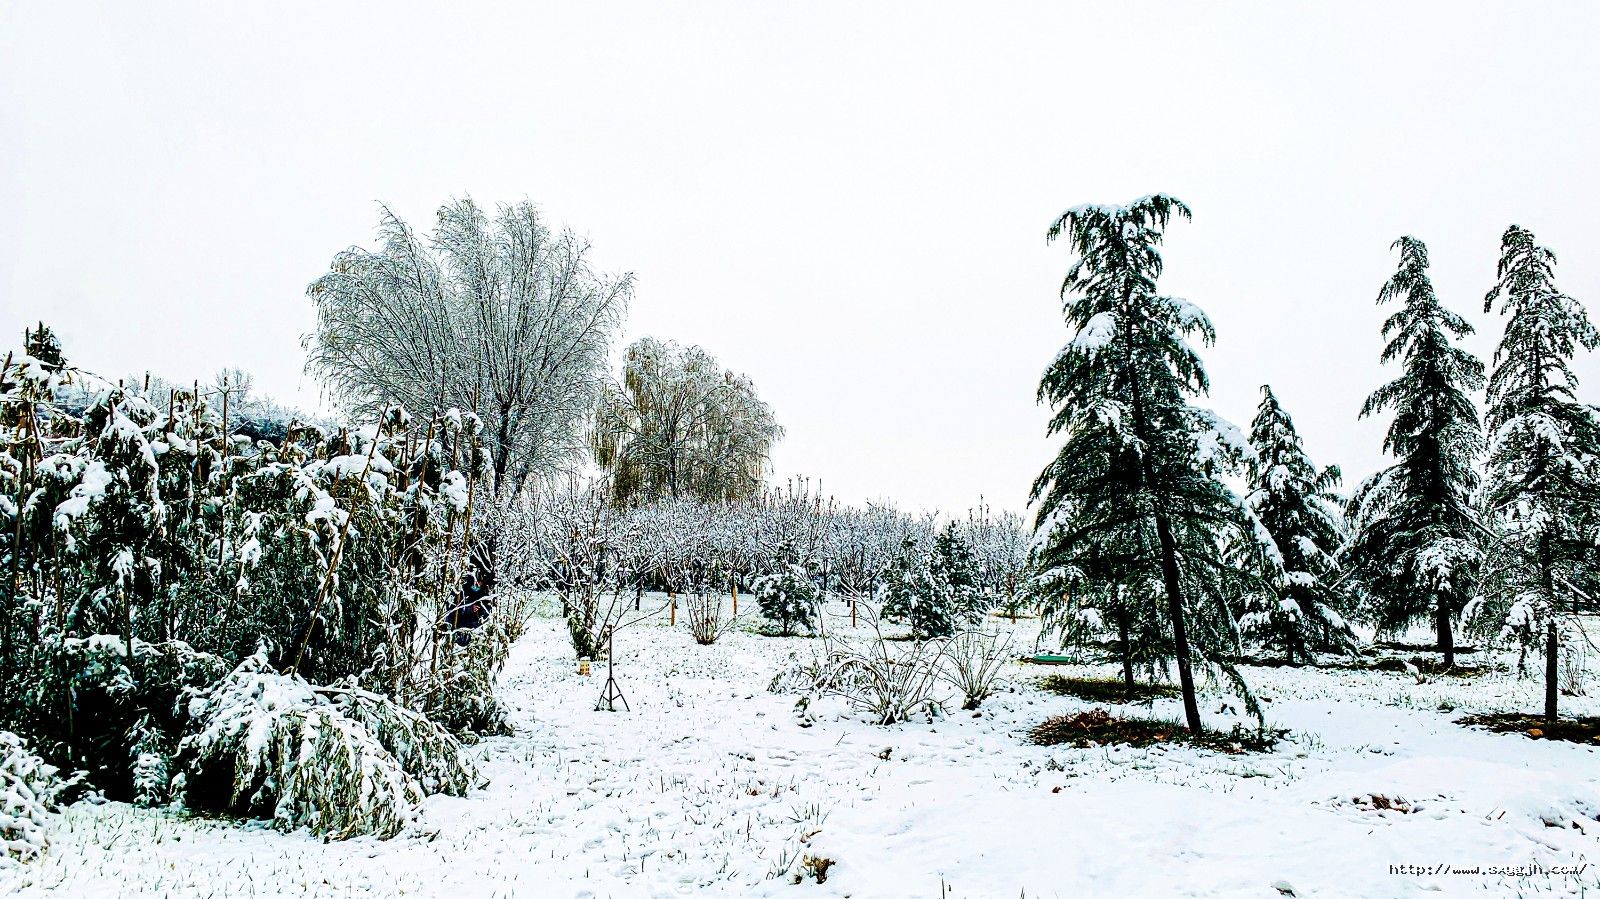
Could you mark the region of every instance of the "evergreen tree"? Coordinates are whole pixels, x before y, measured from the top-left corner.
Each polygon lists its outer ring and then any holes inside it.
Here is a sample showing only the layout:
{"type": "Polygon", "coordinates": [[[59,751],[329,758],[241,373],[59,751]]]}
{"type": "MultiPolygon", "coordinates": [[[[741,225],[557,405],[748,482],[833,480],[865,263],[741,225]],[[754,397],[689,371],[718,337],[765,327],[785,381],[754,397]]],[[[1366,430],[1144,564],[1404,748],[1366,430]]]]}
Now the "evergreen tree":
{"type": "Polygon", "coordinates": [[[1127,579],[1159,577],[1164,624],[1170,631],[1188,727],[1196,733],[1202,729],[1195,693],[1191,656],[1216,663],[1238,682],[1226,658],[1237,651],[1237,633],[1221,593],[1230,578],[1222,544],[1232,536],[1267,560],[1277,555],[1250,511],[1220,480],[1249,450],[1231,426],[1187,402],[1209,388],[1203,365],[1186,338],[1214,339],[1212,324],[1194,304],[1157,293],[1164,229],[1174,215],[1187,219],[1191,210],[1175,198],[1155,194],[1125,206],[1084,206],[1068,209],[1049,230],[1047,239],[1066,237],[1077,255],[1061,286],[1064,316],[1079,332],[1044,373],[1037,396],[1054,409],[1048,432],[1066,436],[1059,454],[1035,481],[1030,498],[1039,505],[1036,553],[1040,565],[1067,578],[1087,577],[1101,565],[1127,579]]]}
{"type": "Polygon", "coordinates": [[[1240,622],[1245,635],[1280,648],[1290,664],[1314,651],[1346,651],[1354,647],[1354,636],[1339,609],[1348,607],[1348,593],[1340,588],[1341,572],[1335,556],[1345,537],[1339,498],[1333,491],[1342,474],[1336,465],[1317,470],[1306,454],[1291,419],[1268,385],[1261,388],[1263,396],[1249,436],[1257,457],[1249,466],[1250,504],[1284,558],[1282,576],[1269,581],[1267,589],[1250,595],[1250,609],[1240,622]]]}
{"type": "Polygon", "coordinates": [[[799,564],[784,564],[777,570],[757,578],[751,586],[763,617],[779,626],[781,635],[793,636],[798,626],[814,629],[823,597],[804,566],[799,564]]]}
{"type": "Polygon", "coordinates": [[[1509,316],[1488,383],[1487,425],[1491,434],[1484,500],[1503,528],[1511,566],[1521,571],[1524,588],[1514,599],[1508,621],[1545,636],[1546,686],[1544,716],[1552,722],[1557,718],[1559,693],[1557,685],[1560,618],[1578,566],[1595,543],[1595,518],[1600,509],[1600,429],[1591,410],[1577,402],[1574,393],[1577,380],[1568,364],[1578,347],[1593,350],[1600,338],[1580,303],[1557,290],[1553,282],[1554,253],[1538,244],[1530,231],[1514,224],[1503,233],[1497,283],[1485,298],[1486,313],[1499,302],[1501,311],[1509,316]]]}
{"type": "Polygon", "coordinates": [[[935,538],[931,553],[920,553],[913,541],[906,541],[902,555],[886,586],[882,614],[889,619],[906,621],[918,639],[951,636],[959,626],[977,624],[987,611],[978,582],[978,566],[972,549],[951,521],[935,538]]]}
{"type": "Polygon", "coordinates": [[[1483,363],[1450,341],[1473,332],[1466,320],[1441,306],[1426,271],[1429,263],[1425,244],[1409,235],[1392,244],[1401,254],[1400,267],[1379,292],[1380,305],[1400,297],[1405,305],[1385,321],[1382,333],[1388,340],[1381,361],[1403,360],[1403,374],[1374,392],[1361,408],[1362,418],[1387,409],[1394,413],[1383,447],[1399,461],[1362,484],[1350,500],[1349,511],[1355,533],[1348,548],[1348,560],[1359,576],[1371,604],[1370,611],[1381,630],[1396,630],[1431,617],[1445,666],[1454,665],[1453,621],[1475,589],[1482,553],[1470,502],[1478,480],[1472,464],[1482,445],[1477,412],[1467,392],[1483,387],[1483,363]]]}

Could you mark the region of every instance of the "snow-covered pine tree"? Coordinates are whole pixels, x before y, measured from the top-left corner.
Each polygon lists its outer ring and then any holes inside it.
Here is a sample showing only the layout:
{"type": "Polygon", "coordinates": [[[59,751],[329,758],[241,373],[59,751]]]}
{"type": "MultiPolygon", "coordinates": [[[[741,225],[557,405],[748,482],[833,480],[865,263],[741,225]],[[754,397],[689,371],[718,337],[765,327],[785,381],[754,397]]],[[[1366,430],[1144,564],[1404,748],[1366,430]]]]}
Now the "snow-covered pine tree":
{"type": "Polygon", "coordinates": [[[1558,713],[1558,662],[1561,617],[1571,609],[1572,570],[1596,544],[1595,518],[1600,512],[1600,429],[1590,409],[1577,402],[1574,392],[1577,380],[1568,364],[1578,348],[1594,349],[1600,338],[1580,303],[1559,291],[1554,283],[1555,254],[1536,243],[1531,231],[1513,224],[1503,233],[1497,283],[1484,299],[1486,313],[1499,303],[1501,312],[1509,315],[1488,382],[1486,423],[1491,435],[1484,500],[1501,524],[1511,565],[1522,570],[1525,589],[1514,597],[1508,619],[1544,636],[1546,663],[1545,718],[1554,722],[1558,713]]]}
{"type": "Polygon", "coordinates": [[[809,630],[814,630],[822,596],[803,564],[788,563],[767,574],[755,579],[752,586],[762,616],[779,626],[781,636],[791,636],[795,634],[797,626],[804,626],[809,630]]]}
{"type": "Polygon", "coordinates": [[[905,621],[911,628],[913,636],[920,639],[951,636],[958,627],[977,624],[988,611],[978,584],[979,573],[974,553],[953,522],[942,529],[929,548],[908,540],[885,588],[882,612],[885,618],[905,621]]]}
{"type": "Polygon", "coordinates": [[[1066,436],[1058,457],[1035,480],[1030,499],[1039,505],[1037,555],[1042,568],[1089,573],[1095,560],[1113,548],[1123,571],[1160,575],[1164,623],[1170,628],[1187,724],[1194,733],[1202,730],[1192,670],[1193,657],[1216,664],[1236,679],[1225,659],[1238,650],[1231,615],[1209,585],[1213,574],[1227,570],[1222,543],[1231,538],[1269,560],[1277,554],[1250,511],[1220,480],[1228,462],[1249,450],[1230,439],[1234,429],[1187,401],[1209,389],[1207,374],[1187,338],[1214,339],[1213,326],[1198,306],[1157,292],[1164,229],[1174,216],[1189,218],[1190,210],[1179,200],[1159,193],[1123,206],[1086,205],[1067,210],[1048,231],[1047,239],[1067,238],[1076,255],[1061,288],[1065,318],[1079,331],[1044,373],[1037,396],[1055,409],[1048,432],[1066,436]]]}
{"type": "Polygon", "coordinates": [[[1478,477],[1472,463],[1482,447],[1478,416],[1469,393],[1484,386],[1483,363],[1450,341],[1473,332],[1470,323],[1441,305],[1426,271],[1429,263],[1426,245],[1408,235],[1393,243],[1402,257],[1397,271],[1384,285],[1377,300],[1381,304],[1400,297],[1405,305],[1385,321],[1382,333],[1388,339],[1381,361],[1403,360],[1403,374],[1373,392],[1361,409],[1362,418],[1387,409],[1394,413],[1383,447],[1399,461],[1360,484],[1347,506],[1353,532],[1346,556],[1368,595],[1371,614],[1381,630],[1397,630],[1432,617],[1444,666],[1454,665],[1453,621],[1475,590],[1482,552],[1471,504],[1478,477]]]}
{"type": "Polygon", "coordinates": [[[1283,556],[1282,576],[1269,579],[1264,590],[1250,594],[1248,612],[1240,619],[1243,634],[1280,650],[1290,664],[1316,651],[1348,651],[1354,647],[1354,636],[1340,611],[1349,609],[1350,593],[1341,587],[1341,571],[1336,555],[1345,538],[1339,497],[1333,490],[1342,475],[1336,465],[1318,470],[1306,454],[1293,423],[1269,386],[1265,385],[1249,438],[1257,456],[1249,465],[1249,504],[1283,556]]]}

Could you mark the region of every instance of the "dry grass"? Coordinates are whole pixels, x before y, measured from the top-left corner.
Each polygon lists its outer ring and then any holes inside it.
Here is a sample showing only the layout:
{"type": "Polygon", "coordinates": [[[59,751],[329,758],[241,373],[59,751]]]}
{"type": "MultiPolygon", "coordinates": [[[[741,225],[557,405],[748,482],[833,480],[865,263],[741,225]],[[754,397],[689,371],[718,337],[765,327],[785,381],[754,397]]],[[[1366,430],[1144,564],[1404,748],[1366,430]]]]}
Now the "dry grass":
{"type": "Polygon", "coordinates": [[[1040,689],[1093,702],[1116,703],[1150,702],[1158,698],[1171,698],[1180,695],[1176,685],[1135,682],[1131,687],[1119,678],[1081,677],[1070,677],[1059,675],[1052,675],[1041,679],[1039,683],[1040,689]]]}
{"type": "Polygon", "coordinates": [[[1600,745],[1600,717],[1571,718],[1561,719],[1553,723],[1547,723],[1542,716],[1516,713],[1492,713],[1471,715],[1458,719],[1456,723],[1468,726],[1481,727],[1498,733],[1519,733],[1531,739],[1559,740],[1593,746],[1600,745]]]}
{"type": "Polygon", "coordinates": [[[1172,720],[1114,717],[1101,708],[1049,719],[1035,727],[1029,734],[1031,742],[1041,745],[1068,745],[1080,748],[1116,744],[1142,747],[1165,744],[1186,744],[1230,754],[1270,752],[1287,731],[1275,729],[1248,730],[1237,725],[1230,731],[1204,731],[1198,735],[1193,734],[1182,724],[1172,720]]]}

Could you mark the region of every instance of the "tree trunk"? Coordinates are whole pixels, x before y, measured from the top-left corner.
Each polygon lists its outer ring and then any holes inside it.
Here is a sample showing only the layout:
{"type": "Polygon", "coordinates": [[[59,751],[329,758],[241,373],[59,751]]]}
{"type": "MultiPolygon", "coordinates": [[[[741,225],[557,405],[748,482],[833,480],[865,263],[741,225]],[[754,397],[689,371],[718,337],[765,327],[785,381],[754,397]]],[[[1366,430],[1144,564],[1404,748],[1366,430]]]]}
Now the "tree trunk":
{"type": "MultiPolygon", "coordinates": [[[[1192,734],[1198,736],[1202,729],[1195,693],[1185,620],[1175,541],[1168,518],[1161,509],[1153,467],[1148,450],[1150,444],[1151,424],[1147,417],[1136,363],[1128,365],[1133,412],[1133,431],[1145,448],[1139,450],[1141,483],[1139,488],[1151,501],[1160,550],[1162,574],[1174,636],[1174,647],[1187,725],[1192,734]]],[[[1130,319],[1124,323],[1131,343],[1134,323],[1130,319]]],[[[1131,287],[1124,289],[1124,302],[1131,300],[1131,287]]]]}
{"type": "Polygon", "coordinates": [[[1442,664],[1445,670],[1453,668],[1455,663],[1455,653],[1451,617],[1444,599],[1440,596],[1436,610],[1436,625],[1438,648],[1442,655],[1442,664]]]}
{"type": "Polygon", "coordinates": [[[1552,611],[1547,624],[1545,680],[1545,699],[1544,716],[1547,724],[1554,724],[1558,718],[1558,637],[1556,621],[1552,611]]]}
{"type": "Polygon", "coordinates": [[[1168,518],[1158,511],[1155,516],[1156,527],[1161,554],[1162,573],[1174,635],[1174,647],[1187,726],[1192,734],[1199,736],[1202,728],[1195,692],[1176,553],[1175,543],[1168,518]]]}
{"type": "Polygon", "coordinates": [[[1547,724],[1554,724],[1558,718],[1558,666],[1559,644],[1557,622],[1557,606],[1548,541],[1547,537],[1541,540],[1541,578],[1546,596],[1547,618],[1544,716],[1547,724]]]}
{"type": "Polygon", "coordinates": [[[1131,699],[1134,684],[1134,676],[1131,649],[1130,631],[1127,613],[1125,609],[1118,617],[1118,626],[1122,660],[1123,678],[1127,694],[1131,699]]]}

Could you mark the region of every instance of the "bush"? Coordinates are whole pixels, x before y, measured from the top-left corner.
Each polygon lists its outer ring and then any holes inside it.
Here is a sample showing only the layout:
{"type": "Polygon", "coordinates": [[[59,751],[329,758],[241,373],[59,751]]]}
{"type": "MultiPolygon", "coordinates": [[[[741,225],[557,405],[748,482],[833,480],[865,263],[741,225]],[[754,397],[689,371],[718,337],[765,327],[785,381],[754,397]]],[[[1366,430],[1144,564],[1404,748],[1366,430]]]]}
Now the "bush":
{"type": "Polygon", "coordinates": [[[934,695],[940,681],[944,644],[938,641],[892,643],[882,637],[878,615],[862,604],[866,624],[873,632],[859,648],[855,643],[825,636],[823,649],[808,663],[797,665],[775,677],[769,689],[775,692],[801,685],[806,694],[800,702],[808,707],[812,696],[830,695],[842,698],[854,708],[871,714],[876,724],[887,725],[909,720],[915,715],[924,713],[930,717],[942,713],[943,702],[934,695]]]}
{"type": "Polygon", "coordinates": [[[944,653],[947,664],[944,675],[948,683],[963,694],[962,709],[975,710],[992,694],[995,685],[1009,657],[1010,637],[978,631],[966,631],[954,637],[945,644],[944,653]]]}
{"type": "Polygon", "coordinates": [[[57,776],[57,770],[33,753],[21,738],[9,731],[0,731],[0,841],[5,851],[0,858],[26,862],[38,857],[48,849],[49,841],[45,830],[50,815],[58,809],[60,796],[66,785],[57,776]]]}
{"type": "Polygon", "coordinates": [[[803,566],[791,564],[776,572],[757,578],[752,585],[762,615],[779,626],[781,635],[794,635],[796,626],[802,625],[812,631],[821,597],[820,593],[803,566]]]}
{"type": "Polygon", "coordinates": [[[303,827],[336,840],[370,833],[385,838],[395,835],[410,821],[417,804],[430,791],[461,795],[479,780],[455,738],[432,723],[378,695],[358,690],[329,690],[327,697],[297,676],[274,673],[263,652],[250,657],[219,683],[193,697],[189,712],[198,727],[178,745],[186,803],[191,807],[267,819],[285,830],[303,827]]]}
{"type": "Polygon", "coordinates": [[[692,636],[699,645],[712,645],[724,634],[732,629],[736,621],[734,617],[723,617],[722,610],[723,597],[719,592],[686,594],[684,602],[687,619],[692,636]]]}
{"type": "Polygon", "coordinates": [[[69,638],[44,648],[44,660],[29,703],[31,730],[40,737],[39,749],[61,768],[91,771],[92,782],[109,798],[153,806],[169,798],[167,770],[184,723],[183,692],[211,684],[226,674],[229,666],[220,659],[177,641],[155,644],[134,639],[131,659],[120,636],[97,635],[84,638],[69,638]]]}
{"type": "Polygon", "coordinates": [[[513,628],[520,630],[521,624],[513,615],[519,611],[498,605],[487,622],[475,630],[456,632],[466,637],[466,643],[447,642],[441,645],[438,671],[428,684],[428,690],[419,703],[427,718],[458,735],[509,734],[510,730],[505,712],[494,693],[494,683],[505,664],[513,639],[511,632],[513,628]]]}

